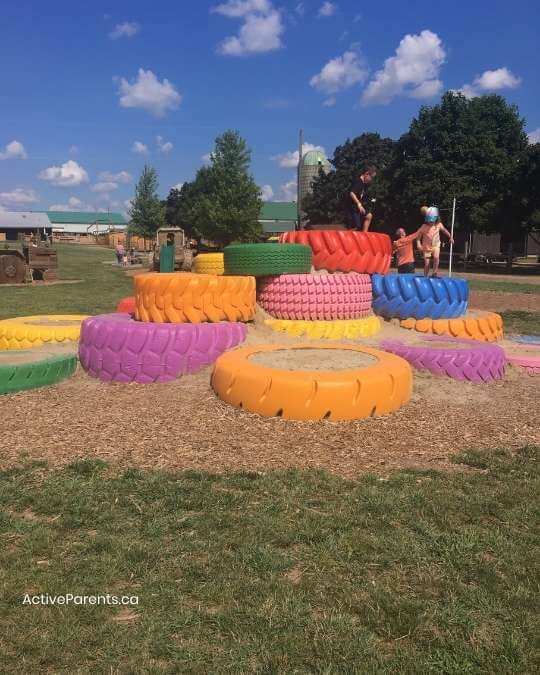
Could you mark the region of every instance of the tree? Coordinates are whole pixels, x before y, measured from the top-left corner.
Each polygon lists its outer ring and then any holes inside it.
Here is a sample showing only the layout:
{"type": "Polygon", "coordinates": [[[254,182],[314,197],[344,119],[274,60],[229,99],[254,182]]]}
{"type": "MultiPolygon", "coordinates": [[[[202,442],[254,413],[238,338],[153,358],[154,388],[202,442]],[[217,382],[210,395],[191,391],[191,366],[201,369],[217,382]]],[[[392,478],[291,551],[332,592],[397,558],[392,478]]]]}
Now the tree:
{"type": "Polygon", "coordinates": [[[158,187],[158,179],[156,169],[145,165],[135,189],[135,196],[129,211],[130,221],[130,231],[135,234],[145,237],[153,237],[157,229],[165,225],[165,211],[157,193],[158,187]]]}
{"type": "Polygon", "coordinates": [[[195,182],[184,182],[181,188],[172,188],[164,204],[166,220],[168,224],[182,228],[189,237],[197,237],[197,233],[190,218],[190,210],[192,206],[195,195],[195,182]]]}
{"type": "Polygon", "coordinates": [[[511,217],[517,221],[519,227],[524,234],[530,234],[536,242],[540,244],[540,142],[528,146],[521,159],[512,184],[509,187],[508,201],[511,209],[511,217]]]}
{"type": "Polygon", "coordinates": [[[375,200],[375,216],[380,226],[384,224],[386,206],[390,184],[389,167],[393,164],[395,141],[389,138],[382,138],[376,133],[365,133],[352,140],[348,139],[343,145],[337,147],[331,160],[334,169],[326,175],[321,171],[313,183],[313,192],[305,200],[302,206],[310,221],[317,224],[343,222],[345,197],[354,179],[363,165],[368,164],[374,165],[378,170],[378,174],[370,189],[370,194],[375,200]]]}
{"type": "Polygon", "coordinates": [[[527,143],[523,120],[515,107],[508,104],[502,96],[490,95],[468,99],[460,94],[449,92],[444,95],[440,104],[432,107],[422,107],[417,118],[412,121],[409,131],[399,139],[393,168],[392,201],[389,210],[395,221],[407,225],[418,224],[420,205],[434,203],[444,210],[450,210],[453,196],[457,196],[459,205],[457,216],[459,223],[467,231],[501,232],[509,223],[505,214],[504,201],[527,143]]]}
{"type": "Polygon", "coordinates": [[[180,192],[183,198],[178,215],[179,219],[186,222],[202,236],[214,242],[225,245],[233,241],[252,241],[257,239],[261,230],[259,220],[262,203],[260,190],[249,171],[251,153],[246,143],[236,131],[227,131],[216,139],[210,166],[199,169],[194,182],[183,186],[180,192]]]}

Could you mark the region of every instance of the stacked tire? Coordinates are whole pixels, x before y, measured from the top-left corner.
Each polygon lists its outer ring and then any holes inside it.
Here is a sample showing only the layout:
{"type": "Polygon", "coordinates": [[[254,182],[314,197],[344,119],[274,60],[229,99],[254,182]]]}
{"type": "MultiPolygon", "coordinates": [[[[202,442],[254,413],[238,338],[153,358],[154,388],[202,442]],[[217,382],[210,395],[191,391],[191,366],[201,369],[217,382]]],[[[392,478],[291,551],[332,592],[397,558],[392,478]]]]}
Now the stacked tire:
{"type": "Polygon", "coordinates": [[[296,336],[330,339],[368,337],[380,331],[380,320],[372,314],[372,293],[370,271],[374,269],[387,269],[390,263],[391,253],[390,239],[385,235],[351,232],[304,232],[286,233],[277,244],[235,245],[224,250],[225,273],[248,273],[257,276],[257,302],[272,318],[266,322],[272,329],[296,336]]]}
{"type": "Polygon", "coordinates": [[[252,319],[255,313],[255,279],[251,277],[226,277],[218,275],[187,273],[147,273],[134,277],[134,298],[119,305],[117,313],[91,317],[83,321],[79,346],[79,356],[82,367],[91,376],[106,382],[137,383],[144,384],[172,381],[184,375],[195,373],[214,362],[224,352],[243,342],[247,334],[246,322],[252,319]]]}

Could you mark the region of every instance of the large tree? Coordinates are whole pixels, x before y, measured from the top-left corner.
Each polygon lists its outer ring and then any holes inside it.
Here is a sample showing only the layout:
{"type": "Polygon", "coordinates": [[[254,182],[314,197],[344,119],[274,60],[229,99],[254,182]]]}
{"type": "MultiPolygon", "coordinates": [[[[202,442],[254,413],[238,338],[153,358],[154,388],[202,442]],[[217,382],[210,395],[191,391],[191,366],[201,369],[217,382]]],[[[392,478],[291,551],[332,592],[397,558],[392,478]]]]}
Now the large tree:
{"type": "Polygon", "coordinates": [[[251,153],[244,139],[235,131],[227,131],[216,139],[214,150],[211,155],[210,165],[199,170],[193,183],[182,186],[178,221],[187,224],[208,240],[224,245],[236,241],[253,241],[257,239],[261,230],[259,220],[262,203],[260,190],[249,172],[251,153]]]}
{"type": "Polygon", "coordinates": [[[130,224],[129,228],[132,233],[145,237],[153,237],[157,229],[165,225],[165,211],[161,202],[158,196],[158,179],[156,170],[149,166],[145,165],[135,189],[135,195],[129,210],[130,224]]]}
{"type": "Polygon", "coordinates": [[[320,172],[318,178],[313,181],[313,193],[307,197],[302,207],[311,223],[342,223],[344,218],[344,201],[351,184],[363,165],[368,164],[374,165],[378,170],[378,174],[370,189],[370,195],[377,200],[374,205],[375,217],[381,227],[384,223],[390,180],[389,169],[393,162],[395,143],[391,138],[382,138],[377,133],[365,133],[352,140],[348,139],[345,143],[336,148],[331,162],[334,168],[327,174],[320,172]]]}
{"type": "Polygon", "coordinates": [[[457,221],[467,231],[500,232],[509,225],[504,209],[506,196],[527,145],[524,123],[515,106],[510,106],[501,95],[489,95],[468,99],[460,94],[449,92],[444,95],[440,104],[432,107],[422,107],[417,118],[413,119],[409,131],[400,138],[393,167],[392,196],[390,211],[395,221],[407,225],[417,224],[419,217],[418,208],[423,204],[437,204],[448,216],[454,195],[458,201],[457,221]]]}

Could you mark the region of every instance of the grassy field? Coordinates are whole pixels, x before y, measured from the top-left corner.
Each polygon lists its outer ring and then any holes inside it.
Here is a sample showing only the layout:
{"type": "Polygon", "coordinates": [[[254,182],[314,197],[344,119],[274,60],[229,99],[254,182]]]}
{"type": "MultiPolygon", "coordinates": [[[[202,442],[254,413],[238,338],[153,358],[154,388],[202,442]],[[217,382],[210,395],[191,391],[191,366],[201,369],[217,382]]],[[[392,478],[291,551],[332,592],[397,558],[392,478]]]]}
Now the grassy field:
{"type": "Polygon", "coordinates": [[[491,291],[505,293],[522,293],[527,294],[540,295],[540,284],[522,283],[518,281],[478,280],[480,279],[469,279],[469,286],[471,290],[484,291],[491,291]]]}
{"type": "Polygon", "coordinates": [[[44,286],[14,287],[0,287],[0,319],[18,316],[42,314],[96,314],[114,311],[119,299],[127,295],[132,295],[133,282],[116,265],[104,264],[115,260],[114,252],[110,249],[72,245],[58,245],[59,270],[61,279],[80,280],[81,283],[44,286]]]}
{"type": "Polygon", "coordinates": [[[171,474],[130,471],[118,476],[102,463],[79,462],[56,473],[39,466],[0,473],[0,574],[2,590],[0,609],[0,672],[381,673],[538,673],[538,533],[538,449],[529,447],[512,456],[508,452],[463,455],[457,473],[406,471],[384,479],[370,475],[351,482],[320,472],[288,472],[215,476],[196,473],[171,474]],[[138,595],[138,604],[127,608],[104,606],[23,606],[24,594],[138,595]]]}

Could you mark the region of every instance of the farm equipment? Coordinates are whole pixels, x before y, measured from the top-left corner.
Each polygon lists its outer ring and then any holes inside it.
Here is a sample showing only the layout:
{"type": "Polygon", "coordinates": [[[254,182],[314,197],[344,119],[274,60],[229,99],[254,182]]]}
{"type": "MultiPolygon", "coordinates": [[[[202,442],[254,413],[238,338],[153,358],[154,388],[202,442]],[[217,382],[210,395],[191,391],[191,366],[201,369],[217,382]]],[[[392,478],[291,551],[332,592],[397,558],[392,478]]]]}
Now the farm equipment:
{"type": "Polygon", "coordinates": [[[56,250],[45,243],[41,242],[37,245],[30,242],[23,242],[21,246],[6,243],[0,250],[0,284],[32,282],[36,280],[50,281],[58,279],[58,262],[56,250]]]}
{"type": "Polygon", "coordinates": [[[152,267],[154,271],[160,271],[160,256],[162,247],[170,246],[174,248],[174,271],[191,271],[194,254],[190,239],[186,237],[184,230],[177,227],[165,227],[157,230],[155,243],[154,244],[152,263],[152,267]]]}

